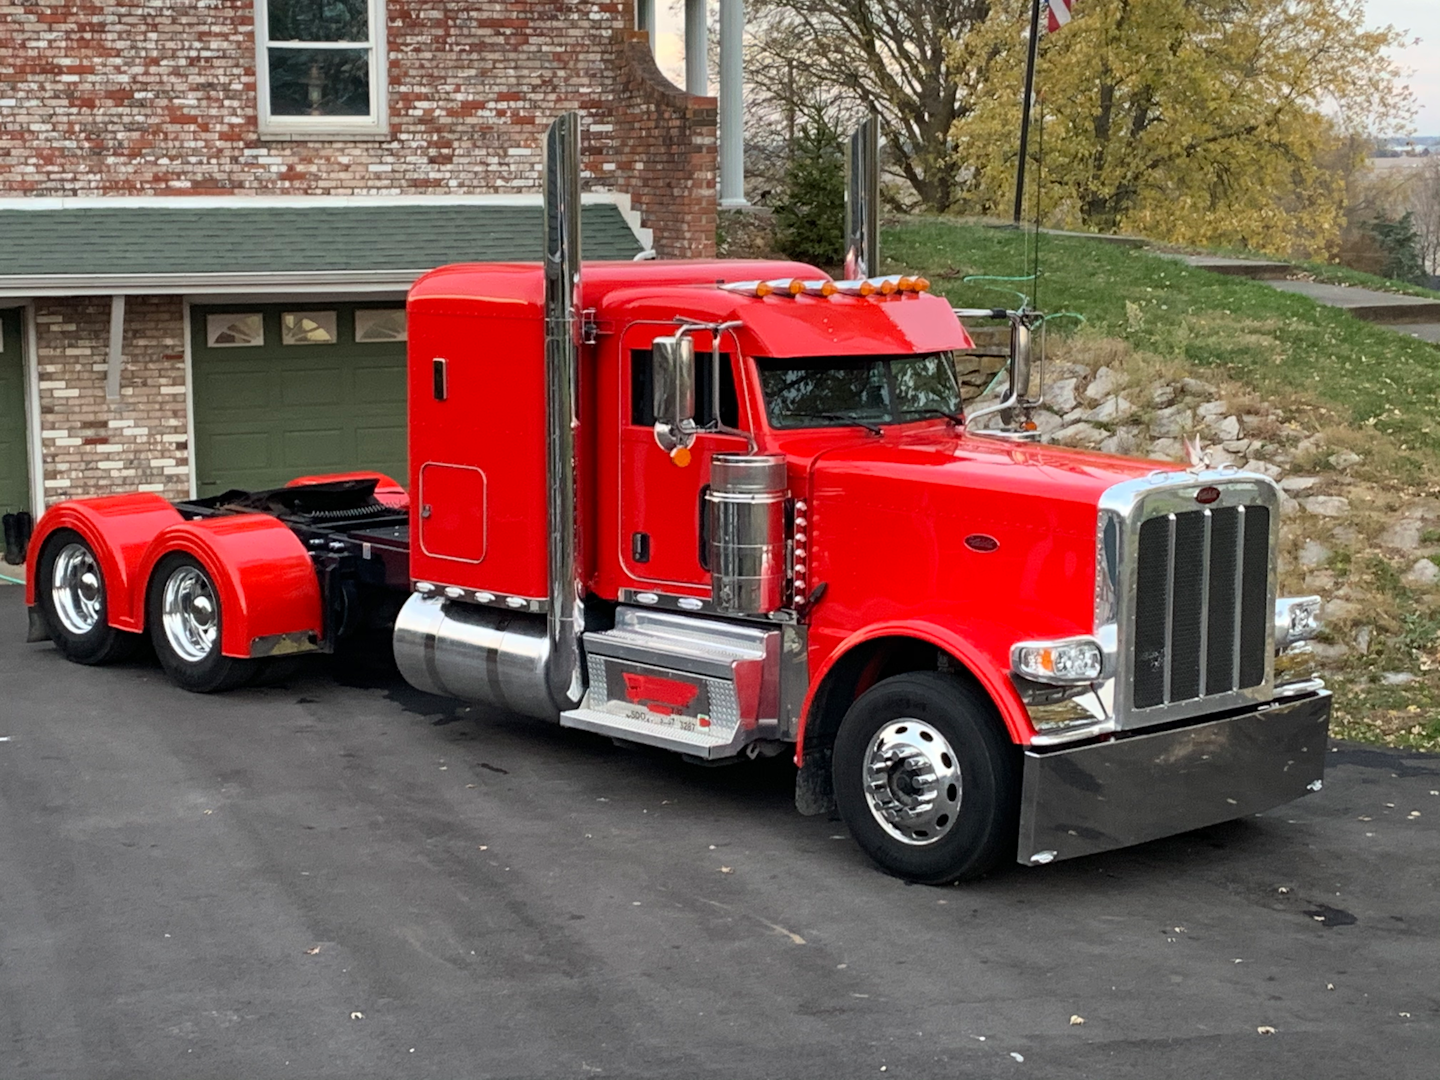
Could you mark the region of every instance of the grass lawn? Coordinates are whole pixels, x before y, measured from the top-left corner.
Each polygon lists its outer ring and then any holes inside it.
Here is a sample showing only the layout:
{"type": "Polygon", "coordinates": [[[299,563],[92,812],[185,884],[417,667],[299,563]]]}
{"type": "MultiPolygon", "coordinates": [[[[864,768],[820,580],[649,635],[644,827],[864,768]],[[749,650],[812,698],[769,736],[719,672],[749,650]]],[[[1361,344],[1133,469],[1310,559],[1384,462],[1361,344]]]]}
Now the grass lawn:
{"type": "MultiPolygon", "coordinates": [[[[1084,319],[1051,322],[1063,336],[1055,351],[1086,345],[1094,355],[1112,347],[1159,380],[1184,374],[1229,384],[1233,401],[1249,395],[1282,408],[1289,420],[1325,437],[1328,449],[1303,462],[1304,472],[1324,477],[1331,491],[1351,497],[1355,540],[1338,544],[1329,533],[1334,523],[1303,514],[1285,519],[1285,551],[1293,553],[1306,538],[1322,539],[1337,549],[1326,569],[1338,590],[1361,611],[1332,630],[1352,651],[1326,674],[1337,696],[1336,734],[1375,742],[1440,750],[1440,588],[1411,589],[1400,578],[1409,560],[1374,541],[1415,500],[1440,497],[1440,348],[1368,323],[1258,282],[1213,274],[1151,252],[1083,238],[1041,236],[1039,281],[965,281],[974,275],[1023,276],[1033,253],[1033,238],[1011,230],[945,220],[911,218],[881,230],[884,271],[920,273],[958,307],[1014,307],[1021,291],[1043,312],[1075,312],[1084,319]],[[1337,446],[1357,450],[1364,463],[1341,474],[1327,461],[1337,446]],[[1372,640],[1362,649],[1352,645],[1362,626],[1372,640]]],[[[1424,290],[1324,267],[1323,279],[1426,295],[1424,290]]],[[[1305,574],[1292,563],[1281,584],[1291,594],[1304,589],[1305,574]]],[[[1440,547],[1438,533],[1424,539],[1440,547]]]]}

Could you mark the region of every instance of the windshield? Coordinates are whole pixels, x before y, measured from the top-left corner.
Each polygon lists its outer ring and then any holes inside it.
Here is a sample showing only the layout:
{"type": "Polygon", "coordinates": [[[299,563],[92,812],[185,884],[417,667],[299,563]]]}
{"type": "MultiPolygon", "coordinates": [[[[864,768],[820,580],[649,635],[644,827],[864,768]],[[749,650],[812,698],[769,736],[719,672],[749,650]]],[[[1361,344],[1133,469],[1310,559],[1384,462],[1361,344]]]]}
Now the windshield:
{"type": "Polygon", "coordinates": [[[891,424],[941,416],[959,417],[962,410],[961,390],[951,352],[940,352],[914,356],[824,357],[793,359],[755,359],[769,421],[774,428],[891,424]]]}

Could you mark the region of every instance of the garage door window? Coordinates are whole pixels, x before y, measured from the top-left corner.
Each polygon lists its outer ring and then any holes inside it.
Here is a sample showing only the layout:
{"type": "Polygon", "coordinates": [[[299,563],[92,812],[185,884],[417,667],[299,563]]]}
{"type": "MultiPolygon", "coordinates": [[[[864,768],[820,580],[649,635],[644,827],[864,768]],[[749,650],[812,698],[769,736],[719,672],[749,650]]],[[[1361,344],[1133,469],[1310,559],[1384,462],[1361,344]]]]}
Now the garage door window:
{"type": "Polygon", "coordinates": [[[355,341],[362,342],[407,341],[406,311],[402,308],[396,309],[363,309],[355,311],[355,341]]]}
{"type": "Polygon", "coordinates": [[[249,314],[219,313],[206,315],[206,342],[209,347],[222,348],[262,346],[264,342],[263,318],[259,313],[249,314]]]}
{"type": "Polygon", "coordinates": [[[337,339],[337,315],[335,311],[310,311],[306,312],[284,312],[281,319],[282,343],[286,345],[303,345],[334,344],[337,339]]]}

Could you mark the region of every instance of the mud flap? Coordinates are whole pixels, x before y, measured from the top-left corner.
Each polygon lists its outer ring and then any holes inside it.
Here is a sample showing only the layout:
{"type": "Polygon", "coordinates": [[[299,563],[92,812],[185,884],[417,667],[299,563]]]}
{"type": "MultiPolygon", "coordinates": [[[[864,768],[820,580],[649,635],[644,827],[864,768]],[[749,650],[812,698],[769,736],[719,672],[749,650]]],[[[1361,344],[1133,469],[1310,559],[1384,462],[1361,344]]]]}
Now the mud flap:
{"type": "Polygon", "coordinates": [[[27,643],[47,642],[51,640],[48,624],[43,613],[38,606],[27,607],[28,615],[28,630],[26,639],[27,643]]]}

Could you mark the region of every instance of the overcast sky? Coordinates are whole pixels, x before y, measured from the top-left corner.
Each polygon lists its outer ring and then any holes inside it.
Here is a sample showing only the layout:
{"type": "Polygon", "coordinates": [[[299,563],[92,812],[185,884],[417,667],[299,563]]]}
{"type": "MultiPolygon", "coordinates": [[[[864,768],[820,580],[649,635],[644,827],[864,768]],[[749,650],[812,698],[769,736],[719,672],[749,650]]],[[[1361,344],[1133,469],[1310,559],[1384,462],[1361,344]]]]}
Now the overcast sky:
{"type": "MultiPolygon", "coordinates": [[[[1408,31],[1411,38],[1420,37],[1423,41],[1394,56],[1397,64],[1411,72],[1407,77],[1419,105],[1416,125],[1418,134],[1440,136],[1440,0],[1368,0],[1369,22],[1376,27],[1391,24],[1408,31]]],[[[659,38],[656,52],[661,68],[678,84],[683,84],[683,20],[678,11],[683,6],[664,0],[658,0],[659,38]]]]}

